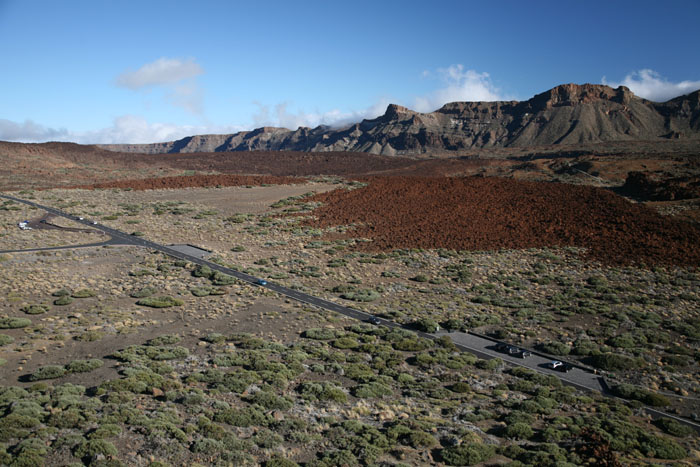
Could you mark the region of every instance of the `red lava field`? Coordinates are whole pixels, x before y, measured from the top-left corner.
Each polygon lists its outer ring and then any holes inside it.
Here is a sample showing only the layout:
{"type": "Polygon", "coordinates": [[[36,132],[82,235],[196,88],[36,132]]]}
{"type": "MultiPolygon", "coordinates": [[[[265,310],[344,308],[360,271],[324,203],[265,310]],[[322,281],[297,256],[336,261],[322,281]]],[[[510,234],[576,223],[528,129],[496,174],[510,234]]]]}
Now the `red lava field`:
{"type": "Polygon", "coordinates": [[[554,246],[587,247],[589,258],[608,264],[669,264],[695,266],[700,265],[700,227],[661,216],[649,208],[629,201],[604,189],[555,183],[526,182],[494,177],[439,178],[425,177],[376,177],[367,179],[369,186],[349,191],[339,190],[316,195],[310,199],[324,203],[312,213],[317,218],[306,223],[319,227],[356,224],[356,228],[348,232],[348,236],[370,238],[374,240],[362,247],[373,250],[389,250],[399,248],[441,248],[476,251],[554,246]]]}

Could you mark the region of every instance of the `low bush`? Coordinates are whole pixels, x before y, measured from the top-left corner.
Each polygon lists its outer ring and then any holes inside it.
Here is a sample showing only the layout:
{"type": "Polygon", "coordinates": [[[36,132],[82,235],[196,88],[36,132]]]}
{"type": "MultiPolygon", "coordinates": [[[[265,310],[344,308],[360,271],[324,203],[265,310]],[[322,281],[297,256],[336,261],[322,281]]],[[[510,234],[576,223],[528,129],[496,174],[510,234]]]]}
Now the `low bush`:
{"type": "Polygon", "coordinates": [[[73,298],[72,298],[68,295],[64,295],[53,301],[54,305],[59,306],[63,306],[71,304],[73,302],[73,298]]]}
{"type": "Polygon", "coordinates": [[[159,296],[157,297],[149,297],[141,299],[136,302],[137,305],[145,306],[155,308],[164,308],[183,305],[184,302],[182,300],[174,298],[167,296],[159,296]]]}
{"type": "Polygon", "coordinates": [[[30,315],[42,314],[48,311],[49,311],[49,307],[45,305],[37,304],[33,305],[28,305],[21,308],[20,311],[30,315]]]}
{"type": "Polygon", "coordinates": [[[30,381],[35,381],[58,378],[63,376],[67,373],[63,366],[53,365],[49,365],[38,368],[38,369],[28,377],[30,381]]]}
{"type": "Polygon", "coordinates": [[[639,361],[633,358],[628,357],[624,355],[612,353],[604,353],[602,354],[594,355],[587,358],[585,362],[593,366],[601,369],[610,371],[619,370],[625,370],[638,368],[640,365],[639,361]]]}
{"type": "Polygon", "coordinates": [[[463,444],[446,448],[441,451],[441,456],[444,462],[448,465],[461,466],[478,464],[487,461],[495,455],[495,447],[492,445],[487,445],[476,443],[463,443],[463,444]]]}
{"type": "Polygon", "coordinates": [[[138,290],[131,292],[130,297],[135,298],[144,298],[149,297],[155,294],[157,291],[155,288],[151,287],[145,287],[138,290]]]}
{"type": "Polygon", "coordinates": [[[14,342],[14,338],[8,335],[2,334],[0,334],[0,346],[2,346],[10,344],[13,342],[14,342]]]}
{"type": "Polygon", "coordinates": [[[654,421],[655,425],[664,431],[664,432],[677,437],[686,437],[692,435],[695,431],[690,427],[682,424],[673,419],[667,418],[661,418],[654,421]]]}
{"type": "Polygon", "coordinates": [[[85,298],[94,297],[96,296],[96,292],[92,290],[88,289],[81,289],[76,291],[71,294],[71,297],[76,298],[85,298]]]}
{"type": "Polygon", "coordinates": [[[341,298],[348,300],[356,301],[361,302],[370,302],[375,300],[379,298],[380,294],[376,291],[371,289],[361,289],[354,291],[346,292],[340,295],[341,298]]]}
{"type": "Polygon", "coordinates": [[[107,457],[116,456],[118,451],[112,443],[103,439],[97,439],[85,440],[75,448],[74,453],[75,456],[82,459],[92,459],[99,455],[107,457]]]}
{"type": "Polygon", "coordinates": [[[99,359],[89,359],[87,360],[75,360],[66,365],[65,368],[68,372],[73,373],[83,373],[93,371],[103,366],[103,361],[99,359]]]}
{"type": "Polygon", "coordinates": [[[667,397],[630,384],[620,384],[612,388],[612,392],[618,396],[627,399],[637,400],[647,405],[658,407],[667,406],[671,403],[667,397]]]}
{"type": "Polygon", "coordinates": [[[568,355],[571,351],[571,347],[561,342],[553,341],[554,342],[549,342],[538,345],[538,348],[542,351],[546,353],[559,356],[568,355]]]}
{"type": "Polygon", "coordinates": [[[6,317],[0,317],[0,329],[10,329],[23,328],[28,326],[32,324],[31,320],[26,318],[6,317]]]}

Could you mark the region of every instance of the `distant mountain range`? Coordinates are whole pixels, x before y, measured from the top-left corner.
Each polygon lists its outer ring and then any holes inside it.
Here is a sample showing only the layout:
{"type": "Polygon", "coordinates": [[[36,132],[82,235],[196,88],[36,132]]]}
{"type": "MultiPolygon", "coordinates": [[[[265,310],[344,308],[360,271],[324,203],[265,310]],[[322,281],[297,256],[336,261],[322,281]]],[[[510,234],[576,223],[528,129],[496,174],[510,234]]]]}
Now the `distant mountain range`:
{"type": "Polygon", "coordinates": [[[662,103],[652,102],[636,96],[624,85],[614,89],[608,86],[587,84],[564,84],[536,96],[526,101],[467,102],[450,103],[431,113],[421,113],[393,104],[389,105],[384,115],[340,128],[321,126],[315,128],[301,127],[295,130],[267,127],[225,135],[197,135],[170,142],[150,144],[101,145],[106,149],[115,151],[152,154],[163,153],[224,152],[257,150],[270,151],[282,150],[311,152],[348,151],[387,155],[409,155],[455,153],[482,148],[519,147],[640,140],[683,139],[700,139],[700,90],[662,103]]]}

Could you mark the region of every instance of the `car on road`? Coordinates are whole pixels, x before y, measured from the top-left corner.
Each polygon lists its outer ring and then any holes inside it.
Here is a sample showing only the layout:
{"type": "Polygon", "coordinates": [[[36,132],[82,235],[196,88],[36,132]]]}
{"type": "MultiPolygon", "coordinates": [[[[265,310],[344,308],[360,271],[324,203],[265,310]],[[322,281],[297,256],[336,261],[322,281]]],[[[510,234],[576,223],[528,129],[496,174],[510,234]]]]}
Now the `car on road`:
{"type": "Polygon", "coordinates": [[[503,343],[500,343],[496,345],[495,349],[500,352],[507,352],[508,350],[511,346],[507,344],[503,343]]]}
{"type": "Polygon", "coordinates": [[[369,318],[368,318],[367,322],[374,325],[378,325],[382,323],[381,322],[378,317],[373,316],[369,318]]]}
{"type": "Polygon", "coordinates": [[[568,372],[573,369],[573,366],[567,363],[555,360],[547,364],[547,367],[554,370],[562,372],[568,372]]]}
{"type": "Polygon", "coordinates": [[[509,355],[516,355],[521,353],[522,351],[523,350],[519,348],[514,346],[508,346],[506,350],[509,355]]]}
{"type": "Polygon", "coordinates": [[[531,352],[523,349],[518,355],[521,358],[526,358],[531,356],[532,354],[531,352]]]}
{"type": "Polygon", "coordinates": [[[269,283],[266,280],[262,279],[257,279],[256,282],[256,284],[261,286],[265,286],[269,283]]]}
{"type": "Polygon", "coordinates": [[[78,217],[78,220],[83,221],[84,219],[84,217],[78,217]]]}

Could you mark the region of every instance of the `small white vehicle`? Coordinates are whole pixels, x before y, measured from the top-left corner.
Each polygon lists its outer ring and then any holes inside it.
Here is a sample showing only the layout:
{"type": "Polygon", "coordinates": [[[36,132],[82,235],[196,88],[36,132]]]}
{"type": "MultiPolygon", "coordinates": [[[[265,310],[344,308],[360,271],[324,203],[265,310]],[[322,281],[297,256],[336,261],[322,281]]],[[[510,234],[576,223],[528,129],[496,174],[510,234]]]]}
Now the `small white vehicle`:
{"type": "Polygon", "coordinates": [[[32,228],[28,226],[28,221],[18,222],[18,227],[23,230],[32,230],[32,228]]]}

